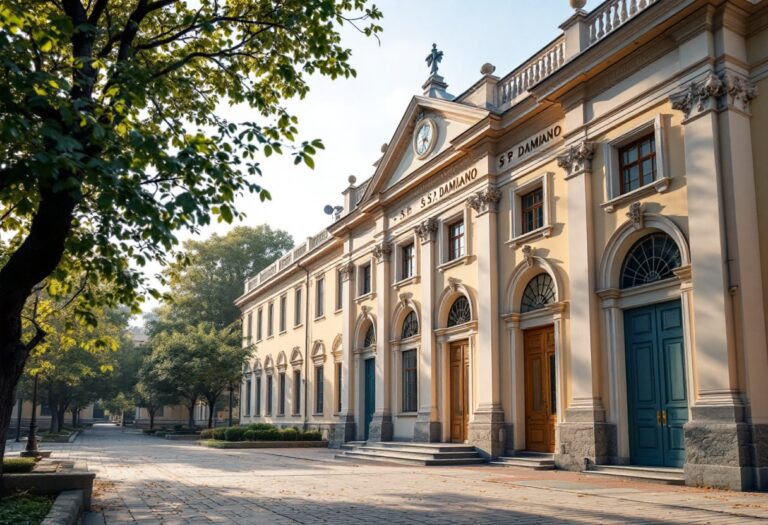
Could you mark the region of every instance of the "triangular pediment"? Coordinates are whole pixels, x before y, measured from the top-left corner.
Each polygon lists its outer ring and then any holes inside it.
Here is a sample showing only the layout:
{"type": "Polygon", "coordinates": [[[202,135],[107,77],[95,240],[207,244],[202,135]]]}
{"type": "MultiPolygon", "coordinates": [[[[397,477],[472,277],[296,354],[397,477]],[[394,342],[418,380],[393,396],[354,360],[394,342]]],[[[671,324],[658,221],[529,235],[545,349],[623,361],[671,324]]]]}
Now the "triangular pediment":
{"type": "Polygon", "coordinates": [[[382,157],[376,164],[376,170],[362,200],[366,201],[374,195],[386,191],[409,177],[448,152],[454,149],[454,141],[470,128],[489,115],[488,110],[449,101],[415,95],[410,102],[393,136],[382,157]],[[414,144],[414,135],[428,121],[432,122],[434,136],[426,154],[419,155],[414,144]]]}

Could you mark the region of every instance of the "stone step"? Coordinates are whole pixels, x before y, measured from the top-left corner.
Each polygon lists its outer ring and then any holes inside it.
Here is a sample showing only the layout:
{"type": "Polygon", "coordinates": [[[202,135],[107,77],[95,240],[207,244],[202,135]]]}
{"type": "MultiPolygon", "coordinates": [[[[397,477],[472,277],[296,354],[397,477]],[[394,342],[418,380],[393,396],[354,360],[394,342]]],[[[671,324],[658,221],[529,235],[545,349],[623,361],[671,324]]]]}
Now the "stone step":
{"type": "Polygon", "coordinates": [[[381,463],[390,463],[425,466],[442,466],[483,464],[486,461],[477,454],[476,457],[460,458],[432,458],[410,454],[391,452],[365,451],[349,450],[335,456],[337,459],[381,463]]]}
{"type": "Polygon", "coordinates": [[[512,466],[536,470],[554,470],[556,467],[551,455],[537,455],[522,454],[514,456],[502,456],[491,462],[493,465],[512,466]]]}
{"type": "Polygon", "coordinates": [[[353,452],[369,452],[378,453],[384,455],[390,455],[397,454],[403,456],[411,457],[417,459],[464,458],[475,458],[479,456],[475,450],[443,451],[405,447],[381,447],[374,445],[369,445],[356,448],[353,452]]]}
{"type": "Polygon", "coordinates": [[[590,475],[624,479],[634,481],[642,481],[673,485],[685,485],[684,472],[682,468],[638,466],[598,465],[590,465],[588,469],[582,473],[590,475]]]}
{"type": "Polygon", "coordinates": [[[431,453],[444,453],[467,452],[476,454],[476,449],[472,445],[441,443],[421,443],[399,442],[367,442],[359,446],[372,446],[397,450],[431,453]]]}
{"type": "Polygon", "coordinates": [[[340,447],[340,449],[345,450],[352,450],[357,447],[365,445],[367,443],[364,441],[348,441],[350,442],[343,443],[340,447]]]}

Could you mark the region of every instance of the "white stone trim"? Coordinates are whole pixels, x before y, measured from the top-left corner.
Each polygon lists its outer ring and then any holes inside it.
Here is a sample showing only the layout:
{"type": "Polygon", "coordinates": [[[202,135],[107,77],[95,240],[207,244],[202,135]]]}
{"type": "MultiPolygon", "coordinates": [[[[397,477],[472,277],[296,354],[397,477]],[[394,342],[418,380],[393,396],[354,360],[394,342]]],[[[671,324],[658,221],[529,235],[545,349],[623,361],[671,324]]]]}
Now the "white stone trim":
{"type": "Polygon", "coordinates": [[[549,237],[553,229],[553,201],[554,197],[553,182],[554,172],[544,172],[518,185],[514,181],[509,191],[510,201],[510,239],[506,242],[513,249],[532,239],[549,237]],[[537,229],[524,233],[522,231],[522,196],[527,194],[539,188],[543,189],[543,225],[537,229]]]}
{"type": "Polygon", "coordinates": [[[555,288],[555,302],[560,302],[565,299],[564,286],[559,270],[555,267],[545,258],[533,255],[530,262],[525,260],[519,263],[513,271],[506,288],[505,299],[505,307],[507,313],[519,313],[522,295],[528,283],[537,275],[541,273],[547,273],[552,277],[555,288]]]}
{"type": "Polygon", "coordinates": [[[438,231],[438,263],[437,268],[442,270],[467,261],[471,257],[472,253],[471,216],[469,207],[464,206],[460,211],[449,210],[454,212],[439,220],[438,231]],[[462,219],[464,223],[464,255],[455,259],[448,259],[449,250],[448,246],[449,240],[449,225],[453,224],[462,219]]]}

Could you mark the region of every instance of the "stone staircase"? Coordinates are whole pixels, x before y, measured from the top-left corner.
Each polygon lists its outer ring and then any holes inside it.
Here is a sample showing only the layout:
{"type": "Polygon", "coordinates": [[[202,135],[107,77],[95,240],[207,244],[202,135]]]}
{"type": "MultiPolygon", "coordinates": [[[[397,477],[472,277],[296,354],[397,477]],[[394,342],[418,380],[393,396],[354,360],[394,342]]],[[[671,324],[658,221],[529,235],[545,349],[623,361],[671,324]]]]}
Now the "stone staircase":
{"type": "Polygon", "coordinates": [[[524,452],[510,453],[504,457],[503,455],[490,463],[494,465],[519,467],[534,470],[555,470],[555,466],[553,454],[532,452],[522,451],[524,452]]]}
{"type": "Polygon", "coordinates": [[[682,468],[637,466],[627,465],[598,465],[590,464],[584,474],[595,476],[610,477],[617,479],[624,479],[632,481],[644,481],[672,485],[685,485],[684,472],[682,468]]]}
{"type": "Polygon", "coordinates": [[[425,466],[471,465],[485,463],[485,459],[481,456],[473,446],[460,444],[438,443],[380,442],[348,442],[341,447],[341,452],[335,455],[337,459],[364,462],[390,463],[425,466]]]}

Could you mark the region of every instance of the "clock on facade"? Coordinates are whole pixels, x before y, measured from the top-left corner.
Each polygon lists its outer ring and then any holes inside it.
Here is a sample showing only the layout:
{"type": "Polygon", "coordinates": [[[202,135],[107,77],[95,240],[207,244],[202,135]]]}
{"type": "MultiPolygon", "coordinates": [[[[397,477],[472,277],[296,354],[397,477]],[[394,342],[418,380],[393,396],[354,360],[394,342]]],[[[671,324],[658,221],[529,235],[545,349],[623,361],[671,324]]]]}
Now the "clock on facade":
{"type": "Polygon", "coordinates": [[[414,150],[418,158],[421,159],[425,158],[433,149],[435,145],[437,136],[437,127],[435,121],[431,118],[425,118],[418,122],[415,129],[413,142],[414,150]]]}

